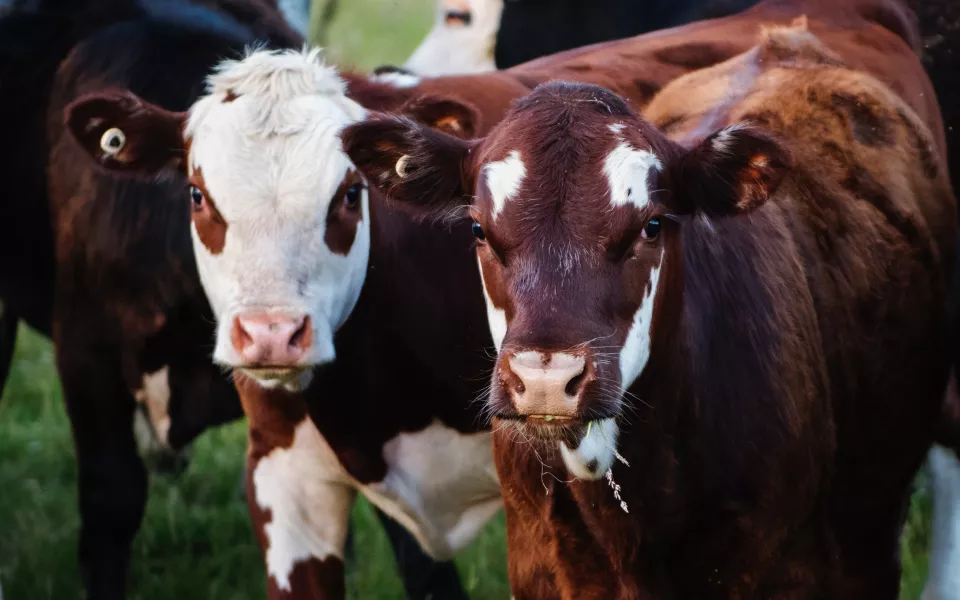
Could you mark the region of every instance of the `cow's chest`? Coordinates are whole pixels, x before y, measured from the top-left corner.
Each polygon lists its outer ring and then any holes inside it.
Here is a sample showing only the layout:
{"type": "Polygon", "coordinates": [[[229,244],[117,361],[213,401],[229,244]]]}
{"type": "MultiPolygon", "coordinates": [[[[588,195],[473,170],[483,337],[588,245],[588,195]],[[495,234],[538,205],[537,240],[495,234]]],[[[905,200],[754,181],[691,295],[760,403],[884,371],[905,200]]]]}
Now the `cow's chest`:
{"type": "MultiPolygon", "coordinates": [[[[490,432],[463,434],[436,421],[420,431],[400,433],[374,449],[366,448],[363,452],[377,452],[380,456],[364,457],[371,460],[381,459],[386,464],[385,475],[377,481],[360,481],[345,468],[341,459],[308,417],[296,427],[289,447],[274,449],[256,465],[254,477],[259,496],[279,492],[284,498],[262,498],[261,508],[273,510],[275,519],[278,505],[289,503],[292,496],[303,496],[295,503],[309,511],[323,513],[322,506],[340,503],[331,501],[331,486],[344,486],[356,490],[411,532],[426,552],[438,559],[447,559],[474,539],[482,527],[502,506],[499,484],[492,459],[492,441],[490,432]]],[[[327,515],[315,514],[316,521],[347,520],[349,512],[341,507],[327,515]]]]}

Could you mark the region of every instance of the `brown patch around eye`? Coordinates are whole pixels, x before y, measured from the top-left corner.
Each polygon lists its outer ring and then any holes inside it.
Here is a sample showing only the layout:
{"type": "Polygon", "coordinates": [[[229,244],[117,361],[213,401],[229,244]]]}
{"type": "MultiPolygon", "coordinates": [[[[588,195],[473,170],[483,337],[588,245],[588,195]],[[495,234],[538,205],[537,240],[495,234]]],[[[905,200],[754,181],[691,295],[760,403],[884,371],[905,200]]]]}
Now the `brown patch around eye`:
{"type": "Polygon", "coordinates": [[[203,194],[203,201],[201,206],[196,206],[191,198],[192,218],[199,239],[211,254],[218,255],[223,251],[227,229],[227,224],[218,210],[205,185],[201,168],[197,167],[189,177],[190,184],[198,188],[203,194]]]}
{"type": "Polygon", "coordinates": [[[332,252],[345,256],[349,253],[355,238],[358,226],[362,219],[362,194],[356,207],[349,206],[346,196],[349,190],[354,186],[363,184],[363,179],[359,172],[349,171],[335,193],[331,201],[326,221],[326,231],[324,241],[332,252]]]}
{"type": "Polygon", "coordinates": [[[231,89],[228,89],[221,103],[230,103],[234,101],[240,97],[231,89]]]}

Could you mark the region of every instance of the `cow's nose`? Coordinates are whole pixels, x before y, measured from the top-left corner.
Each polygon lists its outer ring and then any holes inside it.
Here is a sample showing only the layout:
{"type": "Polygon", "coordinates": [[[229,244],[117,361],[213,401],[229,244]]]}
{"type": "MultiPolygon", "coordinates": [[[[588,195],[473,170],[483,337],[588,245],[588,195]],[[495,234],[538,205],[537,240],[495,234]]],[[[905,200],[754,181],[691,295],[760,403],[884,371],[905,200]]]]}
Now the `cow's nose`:
{"type": "Polygon", "coordinates": [[[584,356],[563,352],[522,351],[508,356],[507,360],[501,362],[501,380],[507,387],[518,414],[526,416],[555,416],[576,417],[581,397],[590,374],[589,366],[584,356]]]}
{"type": "Polygon", "coordinates": [[[254,367],[292,367],[298,364],[310,348],[312,343],[312,328],[309,316],[256,312],[258,313],[241,313],[235,317],[231,335],[231,341],[243,364],[235,366],[254,367]]]}

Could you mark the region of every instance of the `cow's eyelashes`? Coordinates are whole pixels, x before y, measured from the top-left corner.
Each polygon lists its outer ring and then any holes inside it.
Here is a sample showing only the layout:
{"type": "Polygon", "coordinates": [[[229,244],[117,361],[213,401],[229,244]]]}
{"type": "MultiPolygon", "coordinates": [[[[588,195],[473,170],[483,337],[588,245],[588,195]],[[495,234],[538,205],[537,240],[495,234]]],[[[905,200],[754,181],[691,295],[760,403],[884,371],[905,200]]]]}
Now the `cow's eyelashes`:
{"type": "Polygon", "coordinates": [[[194,185],[190,185],[188,189],[194,211],[198,211],[202,209],[204,204],[204,195],[201,189],[194,185]]]}

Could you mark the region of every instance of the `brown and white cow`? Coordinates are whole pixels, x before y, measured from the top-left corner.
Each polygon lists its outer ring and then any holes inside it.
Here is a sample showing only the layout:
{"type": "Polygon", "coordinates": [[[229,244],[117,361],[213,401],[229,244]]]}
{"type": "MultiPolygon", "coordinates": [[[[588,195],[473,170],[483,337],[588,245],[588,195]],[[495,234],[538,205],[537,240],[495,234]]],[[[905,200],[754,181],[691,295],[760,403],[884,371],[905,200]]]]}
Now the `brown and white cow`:
{"type": "MultiPolygon", "coordinates": [[[[619,96],[596,86],[548,83],[523,100],[485,138],[465,142],[393,117],[379,117],[344,131],[344,147],[360,170],[396,202],[422,214],[450,211],[468,197],[491,326],[499,350],[488,406],[497,423],[495,456],[506,502],[511,583],[517,598],[812,598],[896,598],[899,588],[898,537],[911,482],[933,438],[948,371],[944,308],[956,237],[956,205],[935,136],[908,103],[873,77],[850,65],[809,33],[805,19],[793,27],[767,31],[756,47],[717,66],[692,73],[665,87],[640,119],[619,96]]],[[[915,57],[912,70],[896,76],[923,82],[922,68],[915,57]]]]}

